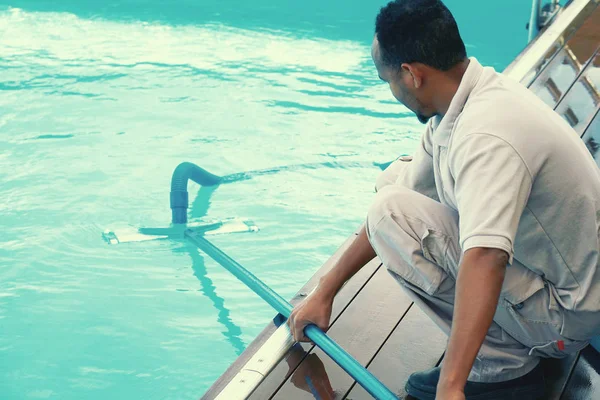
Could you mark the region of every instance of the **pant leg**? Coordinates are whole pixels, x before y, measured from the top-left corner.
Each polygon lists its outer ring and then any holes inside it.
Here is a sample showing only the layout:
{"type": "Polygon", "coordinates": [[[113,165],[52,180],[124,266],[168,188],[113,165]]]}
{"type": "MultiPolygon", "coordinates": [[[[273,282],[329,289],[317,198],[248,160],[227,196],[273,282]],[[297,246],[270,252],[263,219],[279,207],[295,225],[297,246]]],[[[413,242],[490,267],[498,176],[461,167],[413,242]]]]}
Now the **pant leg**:
{"type": "MultiPolygon", "coordinates": [[[[399,185],[387,185],[379,190],[367,218],[367,234],[372,245],[381,260],[390,272],[403,286],[414,300],[446,334],[450,334],[455,296],[455,283],[461,254],[458,238],[458,215],[454,210],[428,197],[399,185]]],[[[539,363],[539,357],[530,354],[529,348],[511,336],[494,321],[478,354],[468,380],[480,382],[493,382],[510,380],[528,373],[539,363]]],[[[525,270],[516,268],[504,285],[510,288],[523,284],[530,287],[523,279],[531,278],[525,270]]]]}

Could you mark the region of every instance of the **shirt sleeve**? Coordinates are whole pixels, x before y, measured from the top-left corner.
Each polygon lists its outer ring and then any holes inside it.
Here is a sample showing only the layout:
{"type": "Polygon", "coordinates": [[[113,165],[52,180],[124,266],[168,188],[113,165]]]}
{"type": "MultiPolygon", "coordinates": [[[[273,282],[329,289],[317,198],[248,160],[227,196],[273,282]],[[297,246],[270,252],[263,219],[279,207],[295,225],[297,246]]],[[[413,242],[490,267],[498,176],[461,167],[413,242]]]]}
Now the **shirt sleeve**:
{"type": "Polygon", "coordinates": [[[514,252],[514,242],[520,219],[530,195],[532,184],[532,176],[524,161],[519,154],[508,142],[494,135],[477,133],[465,136],[454,145],[449,155],[450,166],[455,182],[455,195],[459,216],[460,245],[463,252],[476,247],[496,248],[506,251],[509,257],[509,264],[512,264],[514,252]]]}
{"type": "Polygon", "coordinates": [[[433,130],[431,120],[427,125],[426,129],[421,138],[421,142],[413,156],[413,158],[398,176],[396,183],[429,197],[439,202],[435,180],[433,166],[432,134],[433,130]]]}

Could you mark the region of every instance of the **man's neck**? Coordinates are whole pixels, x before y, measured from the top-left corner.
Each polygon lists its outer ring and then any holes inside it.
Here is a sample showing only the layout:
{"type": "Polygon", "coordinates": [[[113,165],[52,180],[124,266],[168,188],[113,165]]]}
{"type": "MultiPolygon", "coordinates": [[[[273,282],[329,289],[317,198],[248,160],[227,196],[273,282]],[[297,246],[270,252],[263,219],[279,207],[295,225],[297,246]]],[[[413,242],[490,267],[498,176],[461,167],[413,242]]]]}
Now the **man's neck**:
{"type": "Polygon", "coordinates": [[[449,70],[440,73],[434,83],[435,91],[432,97],[432,104],[436,111],[436,114],[442,117],[446,114],[450,106],[452,100],[458,90],[463,77],[469,65],[470,61],[467,57],[466,59],[449,70]]]}

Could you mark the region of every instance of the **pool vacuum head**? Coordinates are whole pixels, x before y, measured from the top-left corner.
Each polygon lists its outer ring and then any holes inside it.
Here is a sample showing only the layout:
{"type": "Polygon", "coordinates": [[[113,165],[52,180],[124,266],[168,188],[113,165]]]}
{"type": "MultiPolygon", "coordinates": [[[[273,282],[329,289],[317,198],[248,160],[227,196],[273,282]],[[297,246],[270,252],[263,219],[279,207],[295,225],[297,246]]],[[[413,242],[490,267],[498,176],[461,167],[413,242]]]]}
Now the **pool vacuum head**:
{"type": "Polygon", "coordinates": [[[252,221],[240,218],[230,218],[222,220],[192,222],[185,224],[173,224],[169,227],[163,228],[136,228],[132,226],[125,226],[113,229],[107,229],[103,232],[102,237],[108,244],[115,245],[120,243],[139,242],[164,239],[183,239],[187,230],[194,232],[200,232],[205,235],[213,235],[233,233],[253,232],[257,232],[259,229],[252,221]]]}

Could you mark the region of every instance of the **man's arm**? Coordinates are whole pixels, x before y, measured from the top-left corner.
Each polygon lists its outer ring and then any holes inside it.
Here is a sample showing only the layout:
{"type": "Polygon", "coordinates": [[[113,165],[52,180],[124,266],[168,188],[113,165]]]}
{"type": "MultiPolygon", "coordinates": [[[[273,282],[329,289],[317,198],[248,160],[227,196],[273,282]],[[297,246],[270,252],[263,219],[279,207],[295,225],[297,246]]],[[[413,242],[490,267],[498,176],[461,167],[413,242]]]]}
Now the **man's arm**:
{"type": "Polygon", "coordinates": [[[478,247],[466,251],[459,269],[456,288],[456,299],[450,337],[438,385],[438,398],[443,400],[454,398],[455,393],[462,393],[472,366],[489,328],[496,310],[508,260],[508,255],[504,250],[478,247]]]}
{"type": "Polygon", "coordinates": [[[463,390],[476,356],[491,325],[501,291],[507,265],[512,263],[516,234],[521,216],[527,204],[533,185],[535,172],[530,170],[527,163],[515,146],[521,146],[521,142],[486,133],[473,133],[455,139],[449,157],[450,170],[455,180],[454,192],[459,216],[459,229],[460,245],[463,255],[458,271],[453,319],[450,337],[438,387],[438,400],[464,398],[463,390]]]}
{"type": "Polygon", "coordinates": [[[334,296],[349,279],[353,276],[364,266],[376,256],[376,254],[369,241],[367,236],[365,224],[360,230],[357,236],[340,258],[336,263],[335,267],[333,268],[321,278],[318,287],[319,291],[330,296],[334,296]]]}
{"type": "Polygon", "coordinates": [[[330,320],[333,299],[342,286],[364,266],[377,255],[371,245],[368,239],[365,226],[363,226],[355,239],[345,251],[332,269],[321,278],[317,287],[313,293],[294,308],[288,320],[289,325],[293,336],[296,341],[308,341],[309,339],[304,336],[304,328],[309,324],[313,323],[324,331],[328,329],[330,320]]]}

